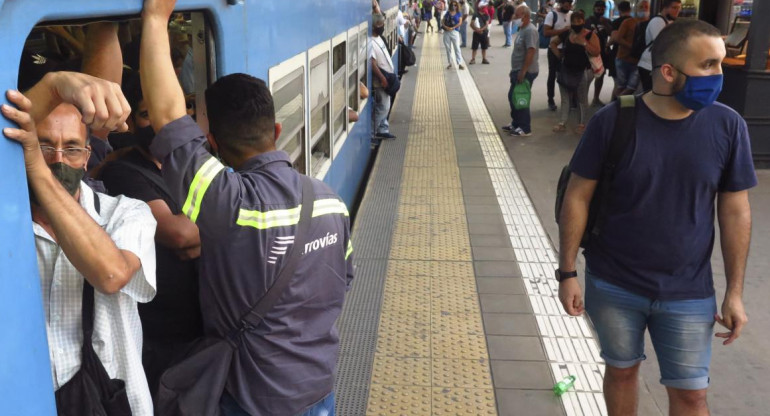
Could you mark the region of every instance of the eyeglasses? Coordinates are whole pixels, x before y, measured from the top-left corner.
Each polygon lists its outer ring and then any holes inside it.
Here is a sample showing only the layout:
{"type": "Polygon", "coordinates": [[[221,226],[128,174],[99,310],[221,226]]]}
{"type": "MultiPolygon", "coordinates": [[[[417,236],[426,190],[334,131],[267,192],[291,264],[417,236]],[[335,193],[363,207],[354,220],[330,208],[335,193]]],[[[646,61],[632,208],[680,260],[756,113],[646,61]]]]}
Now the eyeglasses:
{"type": "Polygon", "coordinates": [[[56,153],[62,153],[63,158],[70,162],[77,163],[82,161],[89,151],[87,148],[71,148],[59,149],[49,146],[40,146],[43,155],[46,160],[54,160],[56,157],[56,153]]]}

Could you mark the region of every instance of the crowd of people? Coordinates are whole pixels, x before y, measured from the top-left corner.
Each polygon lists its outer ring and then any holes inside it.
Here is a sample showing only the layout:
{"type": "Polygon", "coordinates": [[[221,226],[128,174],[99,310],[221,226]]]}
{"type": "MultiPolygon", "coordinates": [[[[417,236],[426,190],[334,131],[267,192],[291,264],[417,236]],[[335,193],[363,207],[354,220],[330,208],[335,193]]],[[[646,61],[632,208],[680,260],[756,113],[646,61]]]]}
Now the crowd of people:
{"type": "Polygon", "coordinates": [[[334,378],[339,339],[334,325],[353,277],[349,214],[343,201],[323,182],[297,173],[286,153],[275,149],[282,125],[277,123],[271,93],[264,81],[242,73],[224,76],[205,89],[209,132],[202,131],[196,122],[189,31],[186,15],[173,13],[176,0],[145,0],[141,20],[44,29],[63,59],[58,66],[35,54],[37,71],[20,71],[19,91],[9,91],[1,113],[19,127],[4,130],[5,136],[23,145],[53,381],[59,414],[178,415],[200,408],[202,413],[230,415],[261,414],[322,415],[334,410],[334,378]],[[213,356],[200,355],[213,347],[219,352],[213,356]],[[200,367],[205,371],[191,378],[189,374],[200,367]]]}
{"type": "MultiPolygon", "coordinates": [[[[229,74],[205,89],[209,132],[199,128],[189,94],[195,91],[184,15],[174,15],[175,0],[145,0],[140,24],[92,23],[78,33],[51,29],[81,71],[23,72],[19,91],[9,91],[1,114],[18,126],[2,132],[23,147],[57,407],[73,414],[96,414],[107,405],[135,415],[178,414],[172,410],[212,403],[223,415],[276,414],[312,416],[334,412],[334,373],[340,343],[334,325],[353,278],[349,212],[338,196],[323,182],[299,174],[276,144],[281,131],[266,82],[246,74],[229,74]],[[194,379],[206,394],[190,394],[190,380],[177,380],[201,363],[201,353],[214,345],[220,348],[207,372],[226,366],[218,378],[208,373],[194,379]],[[83,377],[116,388],[93,395],[83,392],[83,377]],[[109,143],[127,143],[116,151],[109,143]]],[[[529,99],[519,102],[520,85],[529,91],[539,74],[538,49],[548,47],[548,106],[555,111],[555,84],[559,84],[561,114],[554,131],[564,131],[572,107],[579,111],[576,132],[584,135],[570,163],[571,176],[560,217],[559,298],[570,315],[589,313],[607,366],[604,390],[610,414],[635,415],[638,371],[647,328],[657,351],[673,414],[705,414],[713,326],[716,321],[729,330],[715,335],[733,343],[747,321],[741,297],[751,224],[747,190],[756,184],[746,124],[737,113],[715,101],[721,89],[724,45],[716,28],[696,20],[674,23],[682,6],[680,0],[663,0],[661,13],[650,19],[648,0],[639,0],[633,13],[628,1],[617,3],[618,19],[609,20],[607,1],[596,1],[592,17],[571,9],[572,0],[560,0],[559,7],[534,12],[524,1],[413,1],[397,21],[400,42],[412,47],[422,21],[442,32],[449,68],[465,69],[461,50],[470,24],[473,65],[479,47],[485,65],[492,19],[504,24],[505,45],[512,46],[509,96],[511,123],[502,128],[515,136],[532,135],[529,99]],[[644,91],[634,99],[636,146],[610,189],[621,196],[605,212],[603,232],[586,243],[586,307],[574,268],[593,196],[605,172],[603,159],[611,146],[620,107],[599,101],[605,70],[615,79],[613,98],[644,91]],[[717,312],[710,262],[717,213],[728,282],[720,316],[717,312]],[[589,83],[594,82],[593,105],[604,107],[587,121],[589,83]]],[[[399,88],[399,72],[384,39],[385,18],[373,0],[371,59],[374,133],[377,139],[393,139],[388,122],[392,101],[399,88]]]]}

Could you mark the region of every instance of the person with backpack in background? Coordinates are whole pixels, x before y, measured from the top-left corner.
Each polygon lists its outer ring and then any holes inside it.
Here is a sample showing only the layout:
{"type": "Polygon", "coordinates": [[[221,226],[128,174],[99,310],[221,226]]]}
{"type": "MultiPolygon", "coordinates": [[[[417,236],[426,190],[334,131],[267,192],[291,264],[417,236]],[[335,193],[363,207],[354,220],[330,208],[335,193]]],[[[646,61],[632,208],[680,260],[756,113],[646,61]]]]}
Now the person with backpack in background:
{"type": "Polygon", "coordinates": [[[593,73],[587,56],[600,56],[600,44],[597,36],[591,31],[585,27],[585,18],[583,12],[576,12],[570,16],[570,30],[552,38],[550,45],[550,49],[561,63],[558,78],[562,106],[560,121],[553,128],[553,132],[562,132],[566,130],[566,123],[569,117],[571,96],[575,95],[578,103],[579,119],[575,133],[582,134],[585,128],[585,121],[588,104],[588,81],[593,78],[593,73]],[[563,45],[563,49],[559,50],[559,45],[563,45]]]}
{"type": "Polygon", "coordinates": [[[469,65],[475,64],[475,60],[478,48],[481,47],[482,53],[482,64],[489,64],[486,52],[489,46],[489,27],[491,23],[491,19],[487,13],[478,8],[472,17],[471,28],[473,32],[472,39],[472,58],[469,62],[469,65]]]}
{"type": "Polygon", "coordinates": [[[422,1],[422,11],[423,15],[422,20],[426,21],[426,33],[435,31],[432,24],[433,15],[432,17],[433,9],[433,2],[426,0],[422,1]]]}
{"type": "MultiPolygon", "coordinates": [[[[639,73],[637,69],[637,65],[639,57],[633,55],[633,42],[636,35],[635,31],[644,23],[648,22],[650,4],[647,0],[643,0],[636,4],[636,17],[627,19],[621,24],[617,32],[613,32],[612,39],[618,48],[615,64],[616,69],[615,88],[613,92],[614,97],[623,95],[632,94],[637,90],[639,81],[639,73]]],[[[640,32],[645,31],[640,28],[640,32]]]]}
{"type": "Polygon", "coordinates": [[[617,8],[620,14],[619,17],[611,22],[611,30],[608,42],[608,62],[609,66],[607,66],[609,76],[614,79],[616,88],[613,89],[612,98],[613,102],[616,98],[617,86],[618,82],[617,71],[615,60],[617,59],[619,45],[617,39],[620,27],[626,20],[633,19],[631,15],[631,7],[630,2],[624,0],[617,4],[617,8]]]}
{"type": "MultiPolygon", "coordinates": [[[[570,29],[570,20],[572,12],[572,0],[559,0],[560,6],[558,10],[553,10],[545,17],[543,33],[545,37],[552,38],[568,32],[570,29]]],[[[548,69],[547,88],[548,108],[552,111],[556,111],[557,107],[554,100],[555,92],[555,86],[557,75],[560,69],[560,60],[551,48],[549,47],[547,54],[548,58],[548,69]]]]}
{"type": "Polygon", "coordinates": [[[603,84],[604,78],[606,71],[611,65],[609,59],[609,51],[607,45],[612,26],[610,20],[604,17],[606,6],[604,0],[596,0],[594,4],[593,15],[586,19],[586,28],[592,31],[598,37],[600,45],[602,63],[605,70],[601,75],[595,76],[594,95],[591,105],[600,107],[605,104],[599,99],[603,84]]]}
{"type": "Polygon", "coordinates": [[[638,67],[639,77],[642,83],[642,87],[645,92],[652,90],[652,80],[651,73],[652,69],[651,52],[651,47],[661,30],[676,20],[682,8],[681,0],[663,0],[661,13],[646,22],[642,22],[637,26],[632,49],[632,54],[637,55],[640,42],[636,41],[640,38],[642,32],[639,30],[644,29],[644,49],[639,58],[638,67]]]}

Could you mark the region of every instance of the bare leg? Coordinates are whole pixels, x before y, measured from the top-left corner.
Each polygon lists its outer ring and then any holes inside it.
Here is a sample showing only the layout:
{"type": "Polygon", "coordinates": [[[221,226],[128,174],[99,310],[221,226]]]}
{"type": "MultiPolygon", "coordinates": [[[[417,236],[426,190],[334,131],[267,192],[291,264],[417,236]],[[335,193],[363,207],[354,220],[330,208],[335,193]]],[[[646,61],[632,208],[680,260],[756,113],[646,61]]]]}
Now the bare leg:
{"type": "Polygon", "coordinates": [[[669,402],[669,416],[709,416],[709,412],[706,397],[707,389],[697,390],[684,390],[667,387],[669,402]]]}
{"type": "Polygon", "coordinates": [[[623,369],[609,366],[606,366],[603,387],[604,385],[604,394],[609,416],[634,416],[637,414],[638,400],[638,374],[640,363],[632,367],[623,369]]]}

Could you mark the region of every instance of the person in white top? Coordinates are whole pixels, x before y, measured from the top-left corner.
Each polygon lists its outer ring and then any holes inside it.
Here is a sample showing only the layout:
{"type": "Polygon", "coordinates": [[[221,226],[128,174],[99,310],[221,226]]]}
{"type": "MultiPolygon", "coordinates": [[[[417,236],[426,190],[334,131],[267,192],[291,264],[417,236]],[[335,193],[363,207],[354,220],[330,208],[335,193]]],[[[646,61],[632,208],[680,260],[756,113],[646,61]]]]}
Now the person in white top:
{"type": "Polygon", "coordinates": [[[148,302],[156,295],[154,234],[156,223],[148,206],[143,202],[124,197],[116,198],[94,192],[82,181],[89,153],[87,129],[82,119],[93,129],[127,129],[125,122],[130,109],[117,84],[78,73],[63,72],[50,74],[23,95],[16,91],[8,91],[8,98],[17,108],[4,105],[1,112],[21,128],[3,130],[6,136],[22,144],[30,190],[32,214],[47,331],[54,388],[58,390],[78,372],[81,363],[82,331],[81,307],[84,280],[95,288],[93,346],[109,377],[124,380],[132,415],[153,415],[152,401],[141,362],[142,332],[136,302],[148,302]]]}
{"type": "Polygon", "coordinates": [[[460,28],[460,32],[461,42],[460,47],[464,49],[467,45],[467,28],[468,24],[467,20],[470,14],[470,7],[468,3],[471,0],[465,1],[467,0],[460,0],[460,8],[462,15],[462,22],[460,28]]]}
{"type": "Polygon", "coordinates": [[[391,97],[386,91],[389,85],[385,73],[394,74],[395,72],[391,57],[389,53],[386,45],[381,36],[384,32],[385,20],[381,14],[372,14],[372,37],[369,38],[369,46],[373,83],[374,111],[374,132],[375,138],[384,139],[395,139],[396,137],[389,132],[389,124],[387,118],[391,104],[391,97]]]}
{"type": "MultiPolygon", "coordinates": [[[[570,20],[572,12],[572,0],[559,0],[560,6],[558,10],[554,10],[548,13],[544,21],[543,35],[551,38],[557,36],[570,30],[570,20]]],[[[556,111],[557,107],[554,100],[555,92],[555,84],[556,78],[561,66],[559,58],[549,48],[547,53],[548,59],[548,67],[547,90],[548,106],[551,111],[556,111]]]]}
{"type": "Polygon", "coordinates": [[[645,41],[648,46],[643,53],[639,61],[638,66],[639,76],[644,92],[652,90],[652,78],[651,73],[652,69],[651,56],[651,48],[652,44],[662,30],[669,24],[676,20],[682,8],[681,0],[663,0],[661,13],[650,19],[645,32],[645,41]]]}

